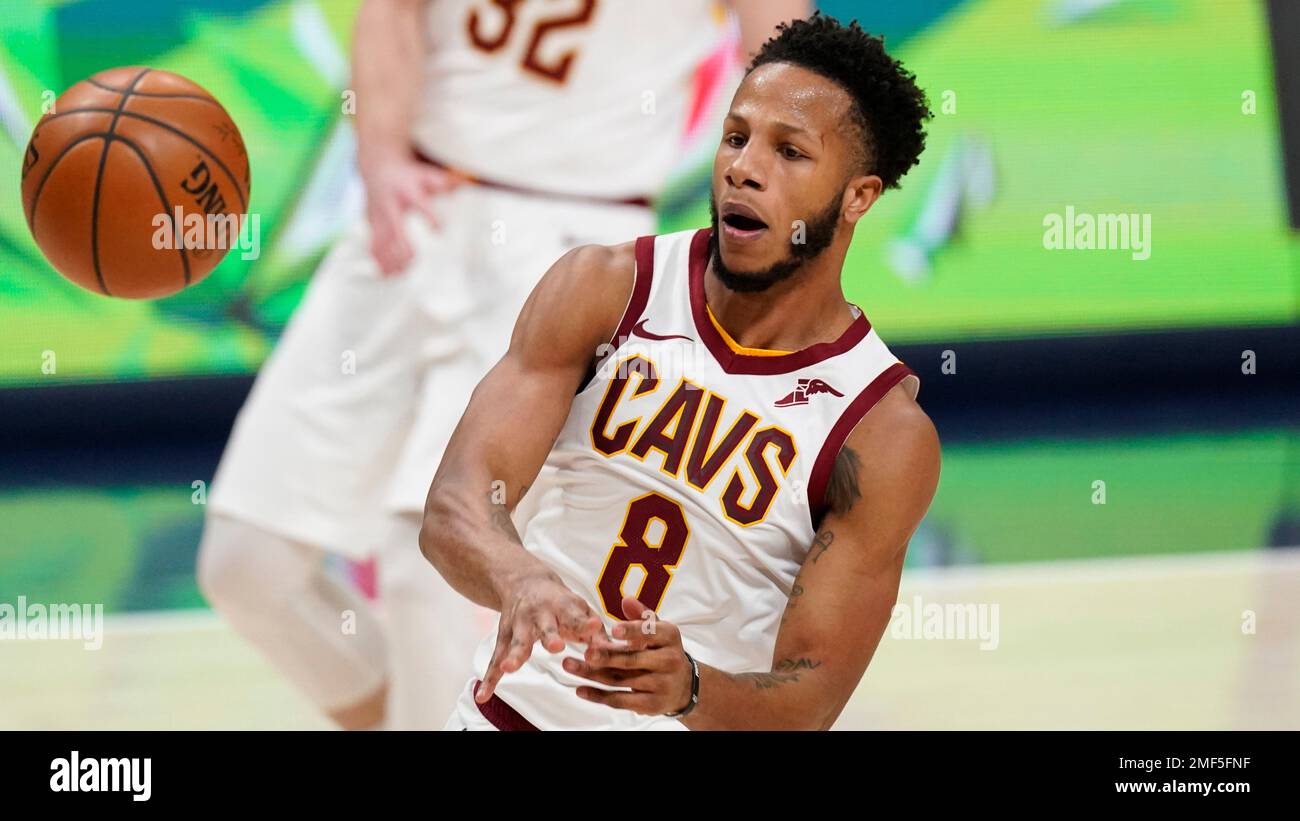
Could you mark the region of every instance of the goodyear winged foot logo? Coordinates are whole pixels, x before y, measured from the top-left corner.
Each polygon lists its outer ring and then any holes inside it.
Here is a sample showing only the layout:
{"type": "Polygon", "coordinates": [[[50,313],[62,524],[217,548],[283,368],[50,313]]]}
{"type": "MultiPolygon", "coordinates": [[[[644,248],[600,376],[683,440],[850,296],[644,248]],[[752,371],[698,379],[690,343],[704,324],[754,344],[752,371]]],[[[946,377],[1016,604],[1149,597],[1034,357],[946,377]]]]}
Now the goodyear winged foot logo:
{"type": "Polygon", "coordinates": [[[819,379],[800,378],[794,390],[774,403],[776,407],[786,407],[804,405],[808,403],[810,396],[822,393],[828,393],[840,398],[844,395],[835,389],[823,380],[819,379]]]}

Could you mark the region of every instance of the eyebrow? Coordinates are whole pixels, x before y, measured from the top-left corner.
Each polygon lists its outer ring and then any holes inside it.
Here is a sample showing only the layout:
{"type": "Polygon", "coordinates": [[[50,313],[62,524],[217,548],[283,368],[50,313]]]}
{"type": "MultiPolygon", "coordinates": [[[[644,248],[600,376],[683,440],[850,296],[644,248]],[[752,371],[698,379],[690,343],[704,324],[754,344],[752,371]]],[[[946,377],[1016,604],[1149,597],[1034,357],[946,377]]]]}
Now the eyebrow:
{"type": "MultiPolygon", "coordinates": [[[[771,125],[775,130],[789,134],[798,134],[806,136],[811,139],[819,139],[818,135],[803,127],[789,123],[778,121],[771,125]]],[[[734,113],[728,113],[726,119],[733,120],[745,125],[749,125],[749,121],[744,116],[734,113]]]]}

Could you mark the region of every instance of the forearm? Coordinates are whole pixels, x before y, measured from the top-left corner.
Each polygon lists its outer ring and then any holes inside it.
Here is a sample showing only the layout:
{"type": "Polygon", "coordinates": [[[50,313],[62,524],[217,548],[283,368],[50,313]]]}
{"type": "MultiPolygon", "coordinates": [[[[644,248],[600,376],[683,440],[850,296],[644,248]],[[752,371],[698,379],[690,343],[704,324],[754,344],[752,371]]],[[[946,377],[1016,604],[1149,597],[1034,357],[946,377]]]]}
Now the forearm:
{"type": "Polygon", "coordinates": [[[831,695],[838,691],[822,661],[804,656],[778,660],[770,671],[732,674],[704,665],[699,665],[701,679],[698,706],[681,722],[693,730],[828,730],[842,708],[843,701],[831,695]]]}
{"type": "Polygon", "coordinates": [[[423,0],[366,0],[359,12],[356,24],[353,53],[353,83],[357,98],[356,118],[359,162],[362,172],[387,159],[410,154],[409,140],[412,118],[423,73],[422,63],[425,49],[422,16],[425,6],[423,0]]]}
{"type": "Polygon", "coordinates": [[[455,475],[454,470],[451,475],[435,477],[428,496],[419,540],[422,553],[454,589],[478,604],[499,611],[510,587],[525,578],[539,576],[556,577],[552,570],[526,550],[511,520],[507,505],[496,500],[491,480],[478,481],[455,475]]]}

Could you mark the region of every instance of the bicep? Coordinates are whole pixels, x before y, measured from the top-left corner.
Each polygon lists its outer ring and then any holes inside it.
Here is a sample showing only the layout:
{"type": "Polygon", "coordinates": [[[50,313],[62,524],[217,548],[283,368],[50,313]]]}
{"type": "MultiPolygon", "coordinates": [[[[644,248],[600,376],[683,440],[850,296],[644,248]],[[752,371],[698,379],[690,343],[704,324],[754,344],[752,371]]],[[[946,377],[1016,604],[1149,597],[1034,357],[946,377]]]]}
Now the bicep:
{"type": "Polygon", "coordinates": [[[512,507],[539,471],[568,414],[574,396],[586,375],[600,345],[610,339],[631,288],[631,269],[622,270],[623,249],[587,247],[568,253],[545,275],[529,297],[516,322],[507,353],[476,387],[439,467],[434,484],[449,477],[503,482],[512,507]]]}
{"type": "Polygon", "coordinates": [[[840,478],[847,491],[824,518],[797,577],[776,642],[774,669],[817,671],[837,713],[859,682],[889,621],[896,599],[907,544],[929,505],[937,485],[939,466],[938,440],[932,424],[909,397],[895,389],[857,427],[844,446],[849,456],[838,461],[837,469],[851,473],[840,478]]]}
{"type": "Polygon", "coordinates": [[[537,369],[509,354],[494,367],[473,392],[464,414],[452,437],[435,478],[435,483],[450,476],[465,478],[480,473],[492,482],[502,481],[510,506],[515,503],[538,472],[566,416],[573,389],[572,371],[558,368],[537,369]]]}

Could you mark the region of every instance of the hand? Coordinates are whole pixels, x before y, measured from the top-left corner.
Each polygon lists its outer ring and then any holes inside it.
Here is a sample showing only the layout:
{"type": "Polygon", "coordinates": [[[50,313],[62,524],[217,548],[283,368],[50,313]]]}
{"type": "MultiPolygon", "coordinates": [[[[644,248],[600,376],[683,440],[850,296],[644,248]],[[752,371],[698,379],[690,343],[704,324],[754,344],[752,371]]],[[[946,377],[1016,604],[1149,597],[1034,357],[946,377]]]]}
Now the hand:
{"type": "Polygon", "coordinates": [[[600,640],[609,641],[600,618],[583,599],[568,588],[553,575],[529,576],[511,586],[504,599],[494,654],[475,697],[478,704],[486,703],[491,697],[499,680],[505,673],[517,671],[530,656],[534,644],[539,641],[545,649],[552,653],[564,651],[567,642],[588,643],[600,640]]]}
{"type": "Polygon", "coordinates": [[[671,623],[660,620],[636,598],[625,596],[621,605],[627,620],[612,629],[614,638],[626,639],[626,643],[617,644],[603,637],[589,645],[582,662],[575,658],[564,659],[563,667],[568,672],[602,684],[631,688],[632,692],[614,692],[592,687],[578,687],[577,695],[587,700],[645,715],[660,715],[685,709],[691,698],[693,672],[682,645],[680,630],[671,623]]]}
{"type": "Polygon", "coordinates": [[[408,266],[413,256],[413,251],[403,225],[405,214],[412,209],[419,210],[435,229],[441,226],[430,202],[432,196],[450,191],[465,182],[465,177],[457,172],[446,170],[409,156],[387,158],[364,168],[363,175],[366,192],[366,211],[371,230],[371,252],[383,275],[390,276],[401,272],[408,266]]]}

